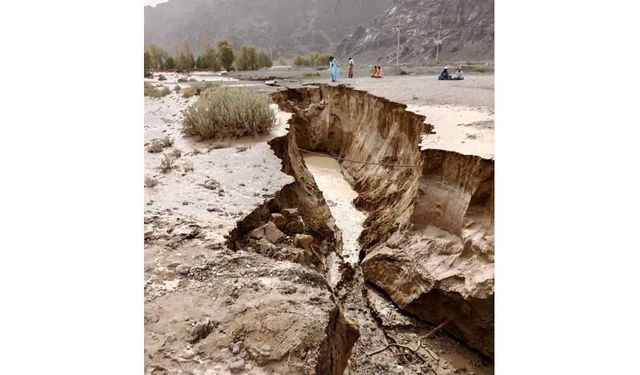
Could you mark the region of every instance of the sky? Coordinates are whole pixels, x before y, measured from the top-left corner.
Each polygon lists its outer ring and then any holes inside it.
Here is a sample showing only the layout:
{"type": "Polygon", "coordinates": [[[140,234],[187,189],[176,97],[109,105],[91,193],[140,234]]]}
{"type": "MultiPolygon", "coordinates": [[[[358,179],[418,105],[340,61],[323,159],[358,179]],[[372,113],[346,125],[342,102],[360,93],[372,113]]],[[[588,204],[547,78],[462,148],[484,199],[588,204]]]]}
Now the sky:
{"type": "Polygon", "coordinates": [[[154,6],[159,3],[163,3],[169,1],[167,0],[144,0],[144,4],[145,6],[149,5],[154,6]]]}

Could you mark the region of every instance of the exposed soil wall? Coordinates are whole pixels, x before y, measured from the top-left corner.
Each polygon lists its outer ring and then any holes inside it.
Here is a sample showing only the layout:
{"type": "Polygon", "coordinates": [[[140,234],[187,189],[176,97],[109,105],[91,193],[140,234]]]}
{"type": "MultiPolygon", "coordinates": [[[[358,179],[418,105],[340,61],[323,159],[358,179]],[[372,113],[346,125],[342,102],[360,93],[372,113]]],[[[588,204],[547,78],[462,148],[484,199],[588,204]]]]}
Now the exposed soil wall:
{"type": "Polygon", "coordinates": [[[296,89],[288,89],[273,94],[273,99],[284,109],[294,114],[289,123],[298,147],[312,151],[323,152],[339,158],[343,167],[353,179],[354,189],[361,195],[355,203],[369,213],[360,239],[364,279],[383,289],[397,305],[414,315],[435,324],[448,320],[445,330],[488,356],[493,356],[493,247],[493,160],[439,150],[419,151],[418,146],[422,132],[429,133],[432,129],[424,124],[424,117],[405,111],[405,106],[367,93],[342,86],[319,85],[296,89]]]}
{"type": "Polygon", "coordinates": [[[424,117],[405,110],[406,106],[368,93],[341,86],[320,85],[296,89],[288,89],[273,94],[273,98],[283,109],[294,113],[290,122],[290,129],[294,129],[298,146],[307,150],[322,152],[343,159],[342,166],[354,178],[354,188],[360,195],[356,204],[370,213],[365,225],[359,241],[365,249],[388,238],[392,233],[407,226],[411,218],[411,208],[416,195],[422,162],[418,145],[422,132],[431,132],[431,127],[424,124],[424,117]],[[355,163],[347,160],[367,161],[386,165],[355,163]],[[408,166],[414,167],[392,167],[388,164],[408,166]]]}

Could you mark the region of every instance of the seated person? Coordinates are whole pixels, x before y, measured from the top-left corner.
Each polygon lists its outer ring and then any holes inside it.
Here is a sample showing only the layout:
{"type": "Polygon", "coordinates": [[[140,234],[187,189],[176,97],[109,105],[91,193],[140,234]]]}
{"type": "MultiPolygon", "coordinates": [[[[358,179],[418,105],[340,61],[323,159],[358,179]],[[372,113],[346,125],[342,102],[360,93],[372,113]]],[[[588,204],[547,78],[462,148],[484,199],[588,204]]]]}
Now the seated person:
{"type": "Polygon", "coordinates": [[[380,66],[376,66],[375,65],[374,70],[371,76],[373,78],[382,78],[382,73],[381,68],[380,66]]]}
{"type": "Polygon", "coordinates": [[[440,74],[438,78],[438,80],[450,80],[451,78],[448,71],[448,67],[445,67],[443,71],[440,74]]]}
{"type": "Polygon", "coordinates": [[[462,80],[464,79],[464,75],[462,70],[461,67],[458,67],[457,71],[454,73],[451,79],[454,80],[462,80]]]}

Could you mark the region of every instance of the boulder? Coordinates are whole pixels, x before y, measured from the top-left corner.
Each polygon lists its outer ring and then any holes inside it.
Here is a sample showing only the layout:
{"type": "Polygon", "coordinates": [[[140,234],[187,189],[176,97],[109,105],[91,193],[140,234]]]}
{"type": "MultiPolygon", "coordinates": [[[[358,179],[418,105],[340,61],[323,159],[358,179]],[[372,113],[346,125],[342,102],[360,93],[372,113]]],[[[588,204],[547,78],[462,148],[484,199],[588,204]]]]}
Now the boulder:
{"type": "Polygon", "coordinates": [[[164,76],[164,75],[160,74],[158,78],[158,81],[164,81],[168,79],[164,76]]]}
{"type": "Polygon", "coordinates": [[[294,240],[294,246],[307,250],[309,250],[312,242],[313,242],[314,238],[310,235],[306,234],[296,234],[294,240]]]}
{"type": "Polygon", "coordinates": [[[290,221],[289,220],[285,226],[284,231],[289,234],[292,235],[299,233],[303,233],[305,228],[304,222],[299,217],[294,220],[290,221]]]}
{"type": "Polygon", "coordinates": [[[278,229],[283,230],[287,222],[286,218],[281,214],[279,213],[273,213],[272,215],[271,213],[270,221],[274,223],[278,229]]]}
{"type": "Polygon", "coordinates": [[[264,233],[267,240],[274,244],[279,242],[285,238],[285,234],[277,228],[275,224],[273,222],[269,222],[261,227],[265,228],[264,229],[264,233]]]}
{"type": "Polygon", "coordinates": [[[299,216],[298,209],[296,208],[287,208],[281,210],[281,214],[284,215],[285,219],[288,221],[292,220],[298,217],[299,216]]]}

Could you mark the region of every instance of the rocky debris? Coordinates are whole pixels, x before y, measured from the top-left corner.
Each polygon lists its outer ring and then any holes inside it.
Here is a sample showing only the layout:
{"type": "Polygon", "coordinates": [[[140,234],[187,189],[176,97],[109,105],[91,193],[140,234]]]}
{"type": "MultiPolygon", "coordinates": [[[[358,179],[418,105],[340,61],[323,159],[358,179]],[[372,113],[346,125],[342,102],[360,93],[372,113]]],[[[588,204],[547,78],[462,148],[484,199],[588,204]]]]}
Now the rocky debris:
{"type": "Polygon", "coordinates": [[[199,185],[210,190],[219,190],[221,187],[220,183],[213,179],[208,179],[202,184],[199,185]]]}
{"type": "Polygon", "coordinates": [[[235,354],[239,354],[241,349],[242,344],[243,343],[239,341],[234,343],[231,349],[232,354],[237,355],[235,354]]]}
{"type": "Polygon", "coordinates": [[[283,230],[287,222],[286,218],[281,214],[279,213],[272,213],[270,219],[270,221],[274,223],[278,229],[283,230]]]}
{"type": "MultiPolygon", "coordinates": [[[[163,367],[168,370],[198,373],[224,363],[240,372],[258,366],[266,373],[306,373],[343,374],[352,345],[358,337],[358,329],[345,320],[322,275],[306,267],[288,262],[281,262],[252,253],[227,251],[223,249],[206,252],[202,262],[207,267],[202,279],[191,279],[189,284],[179,284],[174,291],[154,296],[145,293],[145,335],[145,365],[147,369],[163,367]],[[174,361],[186,347],[196,361],[174,361]],[[186,322],[186,329],[176,329],[177,322],[186,322]],[[163,318],[152,319],[156,315],[163,318]]],[[[152,276],[146,271],[145,278],[152,276]]]]}
{"type": "Polygon", "coordinates": [[[303,220],[299,217],[295,219],[286,223],[284,230],[287,234],[292,235],[303,233],[305,229],[305,226],[303,220]]]}
{"type": "Polygon", "coordinates": [[[277,228],[273,222],[269,222],[255,229],[250,233],[250,237],[254,239],[267,239],[270,243],[274,244],[279,242],[285,238],[285,234],[277,228]]]}
{"type": "Polygon", "coordinates": [[[201,321],[196,322],[192,327],[190,331],[191,337],[189,341],[193,344],[198,341],[203,339],[209,335],[215,326],[214,322],[212,322],[210,318],[207,317],[201,321]]]}
{"type": "Polygon", "coordinates": [[[233,373],[238,373],[242,372],[245,368],[245,363],[244,359],[239,359],[235,361],[230,365],[230,371],[233,373]]]}
{"type": "Polygon", "coordinates": [[[311,249],[311,245],[313,241],[314,240],[312,236],[307,234],[296,234],[294,238],[294,244],[295,246],[306,250],[310,250],[311,249]]]}

